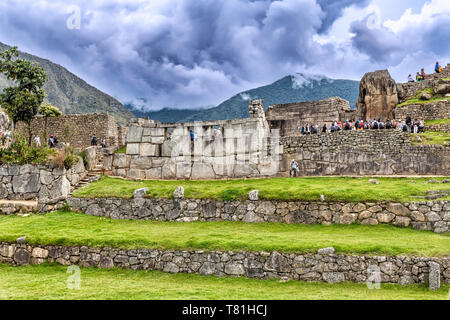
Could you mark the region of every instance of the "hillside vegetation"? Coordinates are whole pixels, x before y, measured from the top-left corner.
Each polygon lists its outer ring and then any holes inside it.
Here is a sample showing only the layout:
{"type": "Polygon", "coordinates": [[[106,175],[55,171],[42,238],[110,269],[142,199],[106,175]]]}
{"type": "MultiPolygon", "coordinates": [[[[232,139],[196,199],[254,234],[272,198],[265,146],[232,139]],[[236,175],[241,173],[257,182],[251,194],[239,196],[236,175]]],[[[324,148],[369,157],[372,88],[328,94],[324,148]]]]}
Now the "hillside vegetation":
{"type": "MultiPolygon", "coordinates": [[[[20,52],[19,58],[38,63],[42,67],[44,68],[47,74],[47,81],[44,88],[47,94],[46,100],[60,109],[65,114],[72,114],[95,113],[106,112],[113,115],[118,123],[122,124],[126,124],[128,120],[134,118],[134,115],[122,105],[119,101],[90,85],[63,67],[52,62],[26,53],[20,52]]],[[[0,91],[11,85],[4,75],[0,74],[0,91]]],[[[0,42],[0,50],[8,50],[10,47],[0,42]]]]}

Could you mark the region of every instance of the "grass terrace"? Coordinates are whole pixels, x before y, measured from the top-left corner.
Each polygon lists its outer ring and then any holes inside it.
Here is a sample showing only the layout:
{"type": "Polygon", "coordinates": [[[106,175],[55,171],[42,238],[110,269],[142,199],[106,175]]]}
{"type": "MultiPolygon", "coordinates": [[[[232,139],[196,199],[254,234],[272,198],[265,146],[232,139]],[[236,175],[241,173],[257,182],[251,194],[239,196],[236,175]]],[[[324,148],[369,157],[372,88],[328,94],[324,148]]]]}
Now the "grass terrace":
{"type": "Polygon", "coordinates": [[[402,103],[397,105],[396,107],[399,107],[407,105],[416,104],[425,104],[437,102],[443,100],[450,101],[450,97],[445,97],[444,95],[438,94],[434,95],[434,90],[431,88],[425,88],[425,89],[418,91],[417,92],[415,96],[413,98],[402,103]],[[419,96],[423,93],[421,92],[425,92],[430,94],[434,96],[429,100],[421,100],[419,96]]]}
{"type": "Polygon", "coordinates": [[[40,299],[50,300],[63,299],[84,300],[88,299],[125,300],[241,300],[339,300],[447,300],[449,286],[444,283],[439,291],[429,291],[425,285],[412,285],[404,286],[392,284],[381,284],[380,290],[369,290],[366,284],[344,283],[334,284],[291,281],[281,283],[277,280],[264,280],[226,277],[204,276],[193,274],[171,274],[154,271],[137,271],[121,269],[109,269],[83,268],[81,272],[80,290],[68,290],[66,286],[67,280],[67,267],[47,264],[36,266],[15,267],[0,264],[0,300],[33,300],[40,299]]]}
{"type": "Polygon", "coordinates": [[[436,132],[426,131],[428,132],[417,134],[412,134],[412,141],[413,145],[436,145],[449,146],[450,144],[450,133],[442,132],[436,132]],[[420,141],[418,138],[416,137],[420,137],[420,141]]]}
{"type": "Polygon", "coordinates": [[[43,245],[84,245],[94,247],[111,247],[127,249],[147,248],[152,249],[172,249],[177,250],[188,249],[209,251],[214,250],[229,251],[272,251],[305,253],[314,252],[321,248],[333,246],[337,253],[387,255],[450,256],[450,234],[437,234],[430,231],[417,231],[410,228],[399,228],[387,225],[370,226],[354,225],[333,225],[329,226],[273,223],[252,224],[239,222],[196,222],[190,223],[129,220],[115,220],[68,212],[55,212],[44,215],[22,216],[8,216],[0,217],[0,241],[14,242],[18,237],[26,236],[29,243],[43,245]]]}
{"type": "Polygon", "coordinates": [[[425,121],[425,124],[428,125],[432,125],[445,124],[449,124],[450,122],[450,118],[443,118],[445,119],[441,119],[429,120],[425,121]]]}
{"type": "MultiPolygon", "coordinates": [[[[290,178],[249,179],[195,181],[155,180],[133,181],[103,176],[102,179],[76,191],[73,195],[77,197],[100,198],[110,197],[125,198],[132,198],[133,190],[145,187],[149,188],[148,196],[154,198],[171,198],[175,189],[179,186],[183,186],[186,198],[208,198],[220,200],[244,200],[248,198],[248,192],[256,189],[260,191],[259,195],[261,199],[317,201],[322,193],[327,201],[346,201],[350,202],[373,201],[395,201],[408,202],[418,200],[415,196],[422,196],[431,190],[449,190],[449,185],[440,183],[428,184],[429,178],[389,178],[385,177],[375,178],[379,181],[378,185],[368,183],[369,177],[358,178],[346,177],[312,177],[290,178]]],[[[450,177],[439,177],[432,180],[441,181],[450,177]]],[[[450,199],[450,196],[441,199],[450,199]]]]}

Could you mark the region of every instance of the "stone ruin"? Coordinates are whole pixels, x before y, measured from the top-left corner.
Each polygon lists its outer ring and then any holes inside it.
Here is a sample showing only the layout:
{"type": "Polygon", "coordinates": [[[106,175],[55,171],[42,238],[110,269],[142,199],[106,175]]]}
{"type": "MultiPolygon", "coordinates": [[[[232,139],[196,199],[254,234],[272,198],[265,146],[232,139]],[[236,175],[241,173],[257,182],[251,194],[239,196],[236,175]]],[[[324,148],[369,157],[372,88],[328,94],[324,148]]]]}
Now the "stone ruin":
{"type": "Polygon", "coordinates": [[[269,107],[266,113],[266,117],[271,129],[280,129],[280,136],[296,136],[301,134],[301,126],[305,124],[317,124],[322,125],[326,123],[328,127],[335,121],[342,121],[354,119],[356,115],[356,111],[351,109],[349,102],[339,97],[333,97],[322,100],[309,102],[299,102],[273,105],[269,107]]]}
{"type": "MultiPolygon", "coordinates": [[[[357,118],[361,118],[365,120],[382,118],[384,120],[390,119],[403,120],[408,116],[419,119],[430,120],[446,118],[450,118],[450,101],[445,100],[423,104],[410,104],[400,107],[397,105],[415,98],[420,91],[426,89],[431,89],[433,93],[448,97],[450,94],[450,79],[450,64],[445,67],[441,73],[428,74],[426,80],[420,82],[406,83],[396,83],[387,70],[383,70],[366,73],[361,80],[359,96],[357,103],[357,118]]],[[[425,101],[430,99],[433,94],[422,93],[419,98],[425,101]]]]}
{"type": "Polygon", "coordinates": [[[211,179],[245,177],[270,176],[277,174],[279,170],[278,166],[280,151],[279,137],[277,131],[270,133],[261,100],[250,101],[250,118],[219,121],[191,122],[174,124],[166,124],[151,120],[139,119],[129,124],[128,133],[126,140],[127,146],[125,154],[113,154],[103,157],[104,169],[112,171],[112,175],[140,179],[211,179]],[[190,135],[191,129],[196,137],[191,142],[190,135]]]}

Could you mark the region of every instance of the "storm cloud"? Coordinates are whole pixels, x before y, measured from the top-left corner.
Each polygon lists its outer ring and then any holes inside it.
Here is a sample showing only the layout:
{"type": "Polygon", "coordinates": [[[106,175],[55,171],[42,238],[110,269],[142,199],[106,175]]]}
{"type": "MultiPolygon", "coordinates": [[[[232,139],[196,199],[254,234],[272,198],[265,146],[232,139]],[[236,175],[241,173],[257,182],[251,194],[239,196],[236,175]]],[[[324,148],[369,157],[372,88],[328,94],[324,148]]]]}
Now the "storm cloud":
{"type": "Polygon", "coordinates": [[[435,42],[439,38],[448,38],[450,9],[441,11],[437,20],[427,20],[412,31],[401,26],[403,17],[377,29],[370,28],[369,17],[358,17],[348,23],[352,37],[338,44],[331,41],[317,41],[316,36],[328,37],[336,20],[342,18],[347,7],[363,8],[370,4],[370,0],[282,0],[278,1],[260,0],[140,0],[111,2],[106,0],[52,1],[37,0],[21,1],[3,0],[0,4],[0,41],[10,45],[18,45],[21,50],[47,58],[66,67],[92,84],[125,102],[144,97],[150,109],[159,109],[165,107],[195,107],[215,105],[236,93],[274,81],[283,76],[297,72],[309,72],[356,79],[364,72],[380,66],[391,67],[402,65],[408,46],[412,50],[420,50],[421,46],[405,39],[412,32],[422,35],[418,38],[433,54],[449,57],[449,43],[435,42]],[[67,19],[73,14],[74,4],[81,10],[80,29],[67,29],[67,19]]]}

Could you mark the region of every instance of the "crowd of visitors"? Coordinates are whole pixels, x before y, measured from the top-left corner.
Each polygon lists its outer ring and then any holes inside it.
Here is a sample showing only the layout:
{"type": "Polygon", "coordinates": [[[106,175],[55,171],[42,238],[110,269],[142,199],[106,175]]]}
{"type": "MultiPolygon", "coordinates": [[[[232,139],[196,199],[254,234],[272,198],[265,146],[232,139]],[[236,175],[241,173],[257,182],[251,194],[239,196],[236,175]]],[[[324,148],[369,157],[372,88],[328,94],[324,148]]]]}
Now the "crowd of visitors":
{"type": "Polygon", "coordinates": [[[425,123],[423,119],[412,121],[409,116],[405,121],[388,120],[384,121],[380,119],[372,119],[368,121],[358,120],[359,121],[349,120],[344,122],[338,121],[334,121],[329,127],[325,123],[321,128],[316,124],[304,124],[300,129],[301,134],[305,135],[309,134],[332,133],[343,130],[345,131],[350,130],[375,130],[392,129],[403,130],[404,132],[415,133],[419,133],[424,131],[425,123]]]}

